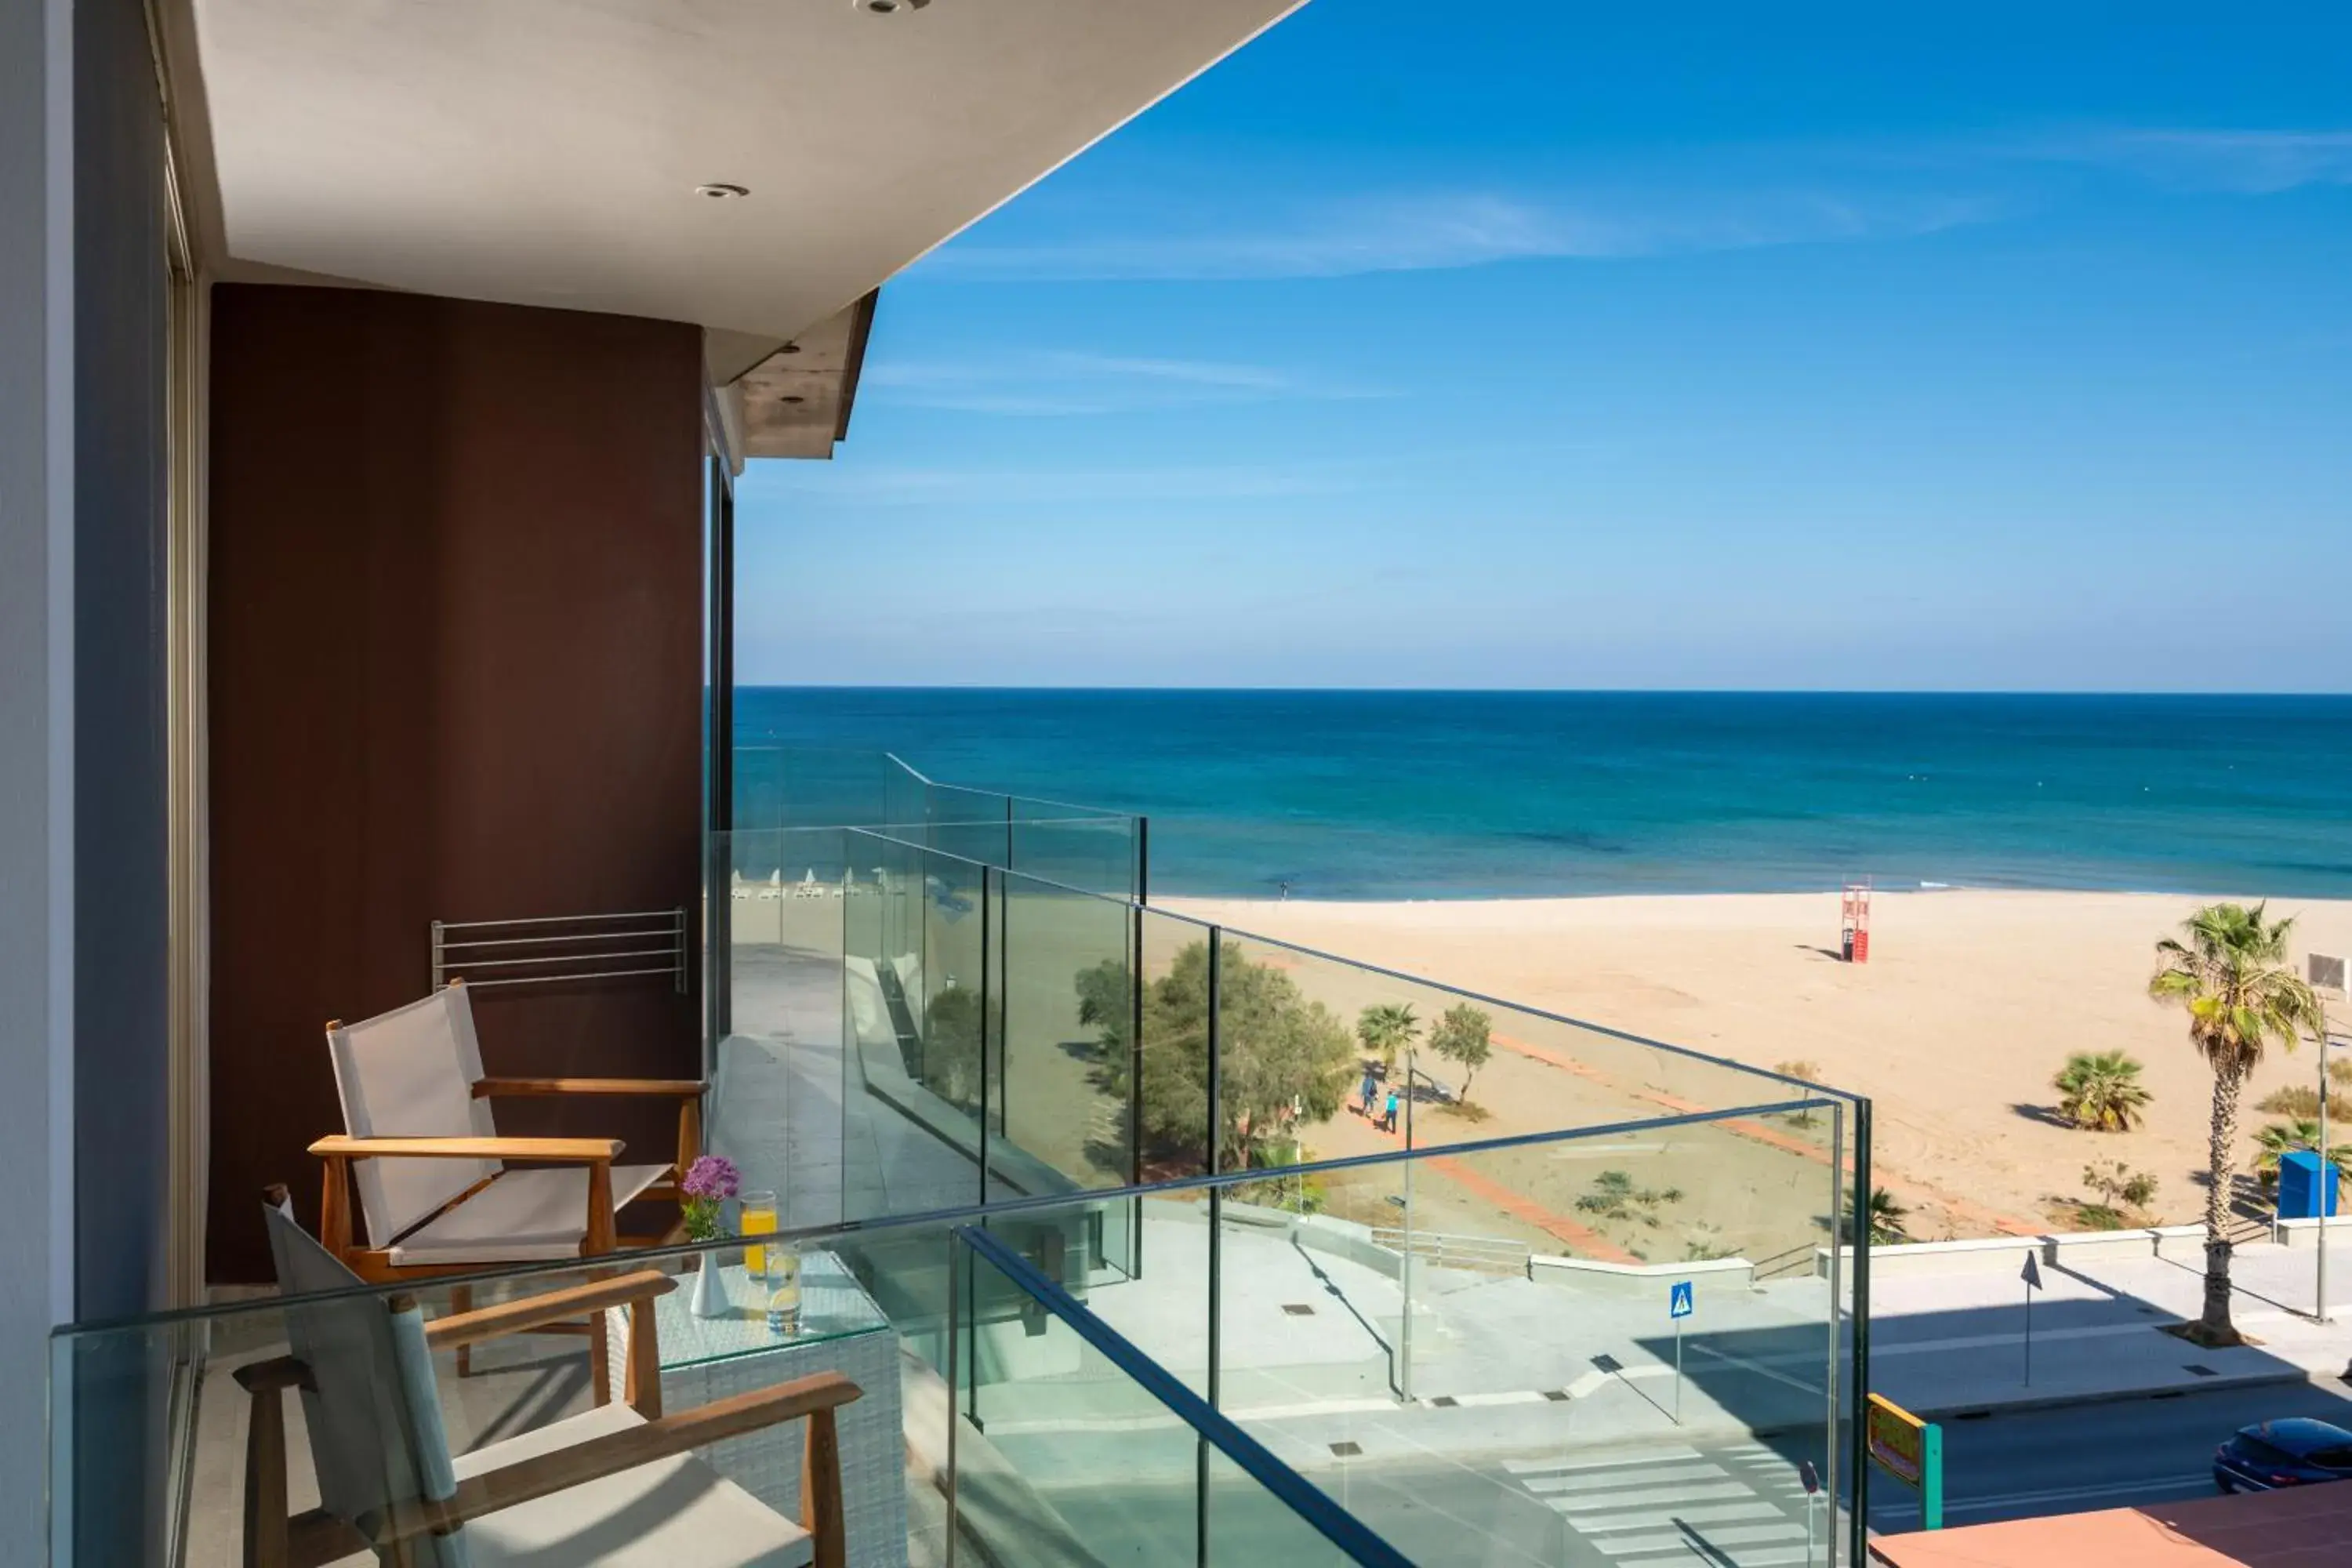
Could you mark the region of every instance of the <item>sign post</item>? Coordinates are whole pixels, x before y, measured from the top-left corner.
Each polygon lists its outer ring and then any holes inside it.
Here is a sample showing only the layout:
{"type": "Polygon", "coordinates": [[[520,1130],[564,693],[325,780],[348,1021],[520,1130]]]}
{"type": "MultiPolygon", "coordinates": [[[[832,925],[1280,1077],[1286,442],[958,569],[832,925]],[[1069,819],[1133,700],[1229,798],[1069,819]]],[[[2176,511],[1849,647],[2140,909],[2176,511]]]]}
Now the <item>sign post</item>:
{"type": "Polygon", "coordinates": [[[1673,1420],[1680,1426],[1680,1399],[1683,1383],[1683,1321],[1694,1314],[1695,1305],[1692,1281],[1685,1280],[1673,1283],[1670,1288],[1669,1310],[1675,1329],[1675,1378],[1673,1403],[1673,1420]]]}
{"type": "Polygon", "coordinates": [[[1882,1395],[1869,1394],[1865,1411],[1865,1441],[1870,1458],[1895,1479],[1920,1490],[1924,1530],[1941,1530],[1943,1521],[1943,1448],[1940,1425],[1923,1421],[1882,1395]]]}
{"type": "Polygon", "coordinates": [[[2029,1249],[2020,1278],[2025,1285],[2025,1321],[2023,1342],[2023,1384],[2030,1388],[2032,1358],[2032,1306],[2034,1294],[2042,1287],[2036,1255],[2029,1249]]]}

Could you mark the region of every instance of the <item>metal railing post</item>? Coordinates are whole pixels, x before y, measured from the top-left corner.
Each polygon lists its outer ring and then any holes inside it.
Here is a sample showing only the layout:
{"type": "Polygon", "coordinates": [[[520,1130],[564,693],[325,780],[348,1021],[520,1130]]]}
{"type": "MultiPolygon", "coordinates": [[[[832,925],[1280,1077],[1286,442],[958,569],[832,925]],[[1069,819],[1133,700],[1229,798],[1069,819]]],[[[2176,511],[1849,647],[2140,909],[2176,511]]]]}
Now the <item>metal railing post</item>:
{"type": "Polygon", "coordinates": [[[1853,1384],[1849,1397],[1851,1437],[1849,1458],[1853,1496],[1849,1559],[1857,1565],[1868,1562],[1867,1496],[1869,1481],[1866,1430],[1862,1407],[1869,1391],[1869,1281],[1872,1101],[1858,1097],[1854,1103],[1854,1263],[1852,1288],[1853,1359],[1853,1384]]]}
{"type": "Polygon", "coordinates": [[[961,1361],[960,1340],[964,1320],[957,1282],[962,1250],[958,1236],[951,1231],[946,1238],[948,1301],[945,1355],[948,1387],[945,1407],[947,1423],[946,1568],[956,1568],[958,1558],[959,1513],[958,1483],[958,1429],[961,1424],[959,1405],[961,1361]]]}
{"type": "MultiPolygon", "coordinates": [[[[1223,1110],[1222,1104],[1221,988],[1223,930],[1213,925],[1207,938],[1206,1009],[1207,1139],[1204,1165],[1209,1175],[1221,1171],[1223,1110]]],[[[1218,1408],[1221,1394],[1221,1332],[1222,1188],[1210,1189],[1207,1296],[1207,1397],[1211,1409],[1218,1408]]],[[[1209,1563],[1211,1451],[1206,1437],[1196,1438],[1196,1544],[1201,1568],[1209,1563]]]]}
{"type": "Polygon", "coordinates": [[[982,952],[979,980],[980,1004],[978,1077],[980,1081],[979,1131],[979,1203],[985,1206],[990,1196],[989,1126],[991,1103],[989,1066],[993,965],[991,961],[1001,935],[992,931],[992,901],[990,891],[992,870],[984,865],[981,868],[981,928],[982,952]]]}
{"type": "MultiPolygon", "coordinates": [[[[1843,1318],[1842,1255],[1834,1216],[1832,1221],[1829,1268],[1830,1328],[1826,1377],[1826,1414],[1828,1422],[1824,1449],[1824,1490],[1832,1512],[1832,1528],[1828,1531],[1827,1568],[1835,1568],[1838,1556],[1834,1515],[1843,1468],[1840,1462],[1841,1427],[1839,1363],[1841,1359],[1843,1318]]],[[[1833,1217],[1844,1201],[1844,1108],[1842,1102],[1832,1102],[1831,1136],[1832,1213],[1833,1217]]],[[[1806,1501],[1809,1513],[1813,1505],[1810,1496],[1806,1501]]]]}

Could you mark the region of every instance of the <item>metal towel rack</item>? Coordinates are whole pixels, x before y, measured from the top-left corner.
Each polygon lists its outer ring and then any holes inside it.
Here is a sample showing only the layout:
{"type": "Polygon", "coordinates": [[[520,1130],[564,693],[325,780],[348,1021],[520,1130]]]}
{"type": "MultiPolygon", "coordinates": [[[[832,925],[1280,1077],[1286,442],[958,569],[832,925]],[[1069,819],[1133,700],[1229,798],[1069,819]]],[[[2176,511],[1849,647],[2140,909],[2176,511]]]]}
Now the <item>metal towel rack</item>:
{"type": "Polygon", "coordinates": [[[436,991],[455,977],[473,987],[576,982],[642,975],[669,975],[678,994],[688,991],[687,910],[676,910],[511,920],[431,922],[432,984],[436,991]],[[453,939],[452,932],[476,933],[453,939]]]}

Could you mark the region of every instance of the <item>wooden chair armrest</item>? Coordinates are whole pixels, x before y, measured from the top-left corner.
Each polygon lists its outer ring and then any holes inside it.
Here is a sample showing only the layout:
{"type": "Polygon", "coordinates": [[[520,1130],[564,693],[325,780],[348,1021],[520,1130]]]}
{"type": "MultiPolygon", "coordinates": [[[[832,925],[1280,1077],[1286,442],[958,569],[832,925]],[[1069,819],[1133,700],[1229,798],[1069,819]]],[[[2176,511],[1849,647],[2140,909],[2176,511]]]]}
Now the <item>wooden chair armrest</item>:
{"type": "Polygon", "coordinates": [[[322,1158],[410,1157],[467,1159],[510,1159],[573,1163],[608,1163],[617,1159],[626,1145],[618,1139],[564,1137],[530,1137],[366,1138],[331,1134],[310,1144],[309,1152],[322,1158]]]}
{"type": "Polygon", "coordinates": [[[484,1078],[472,1084],[473,1098],[555,1097],[563,1095],[681,1098],[700,1096],[709,1086],[703,1080],[578,1078],[484,1078]]]}
{"type": "Polygon", "coordinates": [[[312,1386],[311,1374],[306,1363],[289,1354],[247,1364],[236,1368],[232,1374],[238,1385],[250,1394],[274,1393],[289,1388],[312,1386]]]}
{"type": "Polygon", "coordinates": [[[445,1502],[409,1502],[396,1507],[376,1538],[380,1547],[436,1529],[446,1530],[466,1521],[657,1460],[775,1424],[829,1411],[860,1398],[863,1390],[841,1373],[828,1372],[720,1400],[539,1455],[460,1480],[453,1496],[445,1502]]]}
{"type": "Polygon", "coordinates": [[[438,1349],[471,1344],[576,1318],[586,1313],[670,1293],[677,1287],[674,1279],[659,1270],[647,1269],[436,1319],[425,1326],[427,1345],[438,1349]]]}

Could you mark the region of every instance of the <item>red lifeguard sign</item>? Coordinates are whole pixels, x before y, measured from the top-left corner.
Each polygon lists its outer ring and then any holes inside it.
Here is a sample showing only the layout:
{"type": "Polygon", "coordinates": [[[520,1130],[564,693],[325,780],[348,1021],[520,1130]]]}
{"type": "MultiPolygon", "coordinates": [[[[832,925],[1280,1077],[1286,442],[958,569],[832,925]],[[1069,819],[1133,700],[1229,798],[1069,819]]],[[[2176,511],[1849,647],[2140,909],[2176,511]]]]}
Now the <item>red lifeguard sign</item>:
{"type": "Polygon", "coordinates": [[[1842,903],[1842,951],[1847,963],[1860,963],[1867,961],[1869,945],[1869,921],[1872,888],[1868,880],[1845,884],[1842,903]]]}

